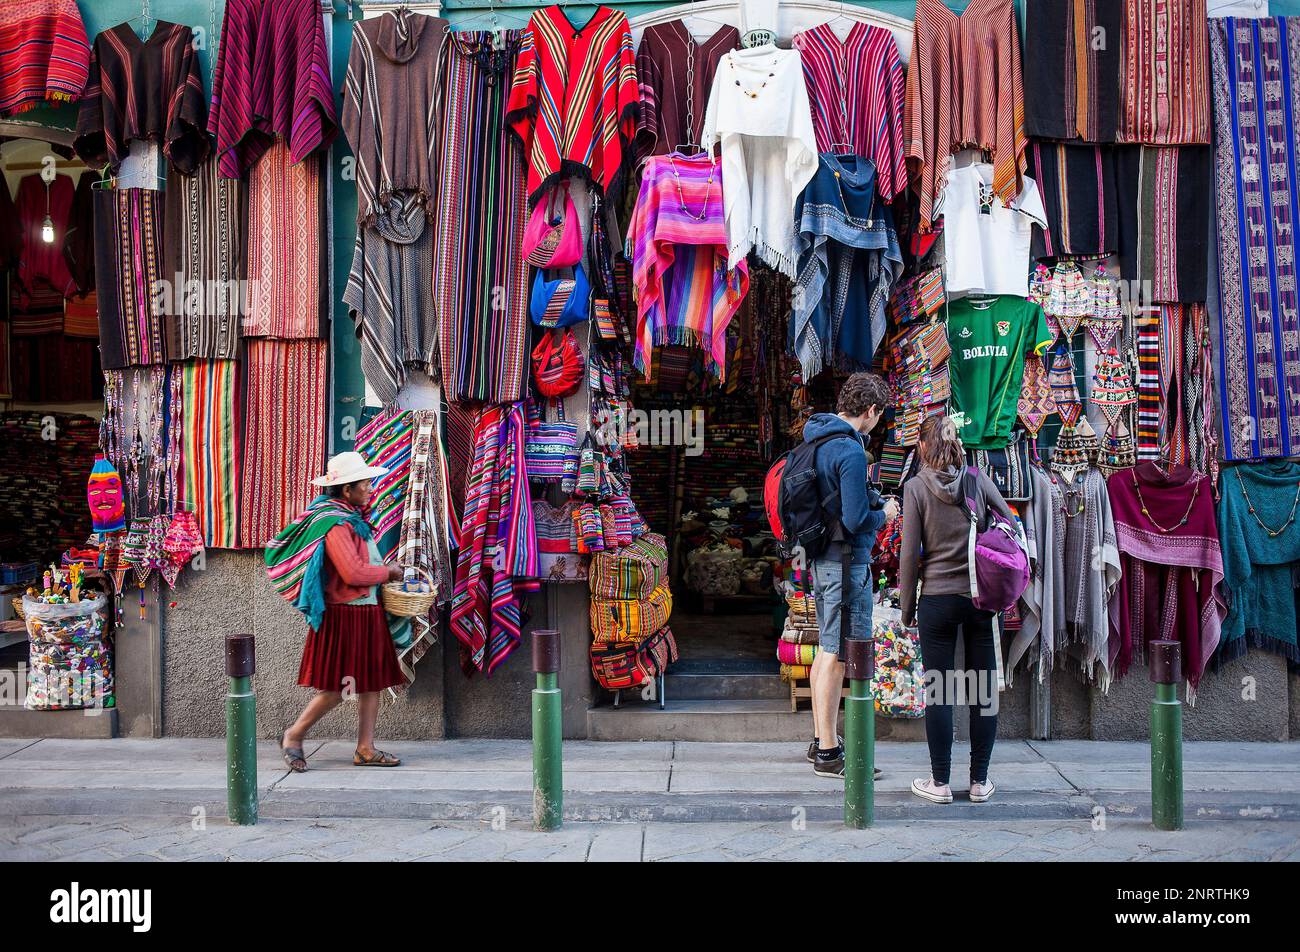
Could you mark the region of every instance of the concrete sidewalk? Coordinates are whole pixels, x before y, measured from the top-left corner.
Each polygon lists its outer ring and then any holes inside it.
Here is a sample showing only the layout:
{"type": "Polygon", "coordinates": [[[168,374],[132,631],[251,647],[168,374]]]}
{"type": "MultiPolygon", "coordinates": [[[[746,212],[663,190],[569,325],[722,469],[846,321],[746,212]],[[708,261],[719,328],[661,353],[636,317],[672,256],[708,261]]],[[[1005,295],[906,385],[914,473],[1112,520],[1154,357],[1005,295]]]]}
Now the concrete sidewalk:
{"type": "MultiPolygon", "coordinates": [[[[832,823],[842,817],[842,782],[817,778],[805,760],[803,745],[669,742],[567,742],[564,747],[565,822],[790,824],[791,819],[832,823]]],[[[274,743],[259,743],[260,815],[264,818],[352,818],[519,823],[531,820],[531,745],[523,740],[468,740],[435,742],[385,742],[383,746],[406,761],[395,769],[358,769],[351,766],[352,744],[345,741],[316,742],[307,747],[310,770],[302,775],[288,772],[274,743]]],[[[209,818],[225,817],[225,749],[223,740],[46,740],[0,740],[0,828],[38,817],[189,817],[200,809],[209,818]]],[[[970,825],[1048,821],[1149,820],[1149,747],[1138,742],[1008,741],[997,744],[990,775],[999,788],[993,802],[971,805],[963,794],[950,807],[924,803],[907,792],[912,778],[929,774],[924,744],[880,743],[876,755],[885,777],[875,785],[878,822],[955,821],[970,825]]],[[[1197,822],[1300,821],[1300,743],[1198,742],[1185,746],[1185,804],[1189,828],[1197,822]]],[[[968,747],[954,747],[954,790],[964,789],[968,747]]]]}

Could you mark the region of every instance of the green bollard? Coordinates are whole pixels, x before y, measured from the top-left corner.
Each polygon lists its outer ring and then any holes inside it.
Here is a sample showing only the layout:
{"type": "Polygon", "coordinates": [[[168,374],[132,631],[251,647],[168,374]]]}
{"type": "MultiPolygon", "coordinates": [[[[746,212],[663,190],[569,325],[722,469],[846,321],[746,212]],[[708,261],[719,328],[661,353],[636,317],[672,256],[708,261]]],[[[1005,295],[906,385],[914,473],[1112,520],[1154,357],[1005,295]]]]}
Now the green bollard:
{"type": "Polygon", "coordinates": [[[533,814],[534,828],[539,831],[553,831],[561,827],[563,810],[562,749],[562,715],[561,692],[558,686],[558,673],[560,669],[560,633],[555,630],[534,630],[532,639],[533,665],[536,676],[536,687],[532,693],[533,753],[533,777],[534,781],[533,814]]]}
{"type": "Polygon", "coordinates": [[[1160,830],[1180,830],[1184,824],[1183,807],[1182,730],[1181,705],[1177,695],[1177,685],[1182,681],[1180,645],[1177,641],[1156,640],[1148,645],[1150,679],[1155,683],[1155,698],[1152,703],[1150,727],[1152,816],[1153,825],[1160,830]]]}
{"type": "Polygon", "coordinates": [[[863,829],[872,826],[874,819],[874,700],[871,693],[871,682],[874,665],[874,644],[870,639],[850,638],[845,641],[844,656],[851,695],[845,699],[845,732],[844,736],[845,780],[844,821],[848,828],[863,829]]]}
{"type": "Polygon", "coordinates": [[[255,671],[255,651],[254,636],[250,634],[235,634],[226,637],[226,670],[229,680],[227,700],[227,817],[230,823],[241,825],[256,825],[258,817],[258,793],[256,751],[255,694],[250,680],[255,671]]]}

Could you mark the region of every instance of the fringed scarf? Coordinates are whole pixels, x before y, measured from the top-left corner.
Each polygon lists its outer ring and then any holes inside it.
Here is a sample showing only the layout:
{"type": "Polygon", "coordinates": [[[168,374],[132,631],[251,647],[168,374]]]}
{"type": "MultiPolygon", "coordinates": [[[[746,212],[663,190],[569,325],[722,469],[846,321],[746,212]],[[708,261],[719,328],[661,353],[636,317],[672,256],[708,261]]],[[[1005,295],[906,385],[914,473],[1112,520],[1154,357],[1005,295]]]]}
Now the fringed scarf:
{"type": "Polygon", "coordinates": [[[1188,698],[1192,701],[1208,661],[1217,648],[1227,607],[1218,590],[1225,575],[1209,479],[1185,467],[1171,466],[1167,475],[1154,463],[1148,462],[1113,475],[1107,480],[1121,562],[1122,580],[1110,601],[1109,668],[1114,679],[1124,676],[1133,661],[1145,657],[1147,643],[1153,640],[1176,640],[1181,643],[1183,667],[1188,685],[1188,698]]]}
{"type": "Polygon", "coordinates": [[[323,566],[327,558],[324,540],[327,533],[339,524],[347,524],[364,540],[371,539],[371,526],[360,511],[336,498],[320,495],[313,500],[302,514],[287,525],[267,544],[264,554],[268,575],[276,592],[303,613],[312,629],[319,629],[325,609],[323,566]]]}
{"type": "Polygon", "coordinates": [[[521,641],[524,593],[540,589],[537,575],[537,552],[534,525],[528,496],[524,458],[525,417],[522,403],[482,408],[474,425],[474,449],[468,474],[450,622],[452,632],[462,645],[462,668],[468,676],[479,670],[488,675],[511,654],[521,641]]]}
{"type": "Polygon", "coordinates": [[[1224,589],[1231,600],[1216,663],[1227,662],[1244,654],[1250,646],[1279,653],[1293,663],[1300,662],[1300,649],[1297,645],[1296,571],[1300,558],[1300,523],[1296,519],[1300,505],[1300,462],[1287,459],[1232,466],[1224,472],[1218,511],[1224,563],[1224,589]]]}

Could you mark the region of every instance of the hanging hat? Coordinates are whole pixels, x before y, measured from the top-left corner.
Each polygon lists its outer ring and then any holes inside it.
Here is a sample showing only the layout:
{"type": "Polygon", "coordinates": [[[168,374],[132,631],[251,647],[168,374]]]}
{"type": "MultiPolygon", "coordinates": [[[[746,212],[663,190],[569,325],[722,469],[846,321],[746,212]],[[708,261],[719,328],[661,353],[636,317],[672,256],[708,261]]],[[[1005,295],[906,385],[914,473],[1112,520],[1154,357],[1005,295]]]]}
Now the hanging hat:
{"type": "Polygon", "coordinates": [[[182,510],[175,514],[162,540],[164,564],[159,568],[168,584],[173,586],[184,564],[204,549],[203,539],[194,513],[182,510]]]}
{"type": "Polygon", "coordinates": [[[385,467],[368,465],[359,452],[347,451],[334,456],[329,460],[325,474],[312,480],[312,484],[321,487],[350,484],[385,475],[390,471],[385,467]]]}
{"type": "Polygon", "coordinates": [[[92,519],[92,527],[95,532],[102,533],[112,532],[124,529],[126,525],[122,482],[118,471],[103,454],[96,455],[87,483],[87,499],[92,519]]]}
{"type": "Polygon", "coordinates": [[[1068,482],[1072,482],[1078,473],[1087,470],[1096,451],[1097,443],[1095,434],[1085,416],[1078,426],[1068,425],[1062,428],[1050,458],[1049,469],[1063,478],[1068,482]]]}
{"type": "Polygon", "coordinates": [[[103,533],[100,538],[98,566],[112,581],[115,593],[120,596],[128,567],[123,558],[124,543],[128,533],[124,529],[103,533]]]}
{"type": "Polygon", "coordinates": [[[1062,333],[1067,340],[1072,337],[1082,321],[1092,310],[1091,286],[1085,281],[1076,264],[1068,261],[1058,263],[1053,274],[1047,302],[1044,306],[1045,311],[1055,316],[1062,333]]]}
{"type": "Polygon", "coordinates": [[[1104,475],[1109,476],[1118,471],[1131,468],[1136,465],[1136,451],[1134,438],[1128,427],[1121,422],[1116,428],[1108,430],[1099,448],[1097,465],[1104,475]]]}
{"type": "Polygon", "coordinates": [[[1095,385],[1092,391],[1091,400],[1102,412],[1111,427],[1115,426],[1122,414],[1130,407],[1137,403],[1138,398],[1127,366],[1119,359],[1113,347],[1100,357],[1094,376],[1095,385]]]}
{"type": "Polygon", "coordinates": [[[1057,410],[1046,370],[1039,355],[1031,353],[1025,359],[1022,387],[1018,407],[1018,417],[1032,437],[1036,437],[1048,417],[1057,410]]]}
{"type": "Polygon", "coordinates": [[[1096,343],[1099,351],[1107,350],[1124,323],[1116,282],[1109,277],[1104,266],[1099,263],[1092,278],[1093,312],[1086,320],[1086,327],[1096,343]]]}

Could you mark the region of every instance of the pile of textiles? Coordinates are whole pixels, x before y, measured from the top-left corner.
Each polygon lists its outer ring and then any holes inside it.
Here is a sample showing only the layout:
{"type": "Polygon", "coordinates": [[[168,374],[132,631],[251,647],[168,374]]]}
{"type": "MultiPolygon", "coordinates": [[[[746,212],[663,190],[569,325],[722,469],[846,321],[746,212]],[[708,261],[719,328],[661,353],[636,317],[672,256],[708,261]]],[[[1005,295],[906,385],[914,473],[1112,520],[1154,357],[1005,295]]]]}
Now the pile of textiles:
{"type": "Polygon", "coordinates": [[[5,500],[4,515],[0,517],[0,536],[16,536],[16,547],[10,554],[47,563],[57,559],[66,548],[83,542],[92,526],[86,500],[86,478],[93,465],[98,443],[98,423],[82,415],[25,411],[12,411],[0,414],[0,497],[5,500]]]}
{"type": "Polygon", "coordinates": [[[816,617],[815,599],[810,591],[806,593],[800,589],[792,588],[785,595],[788,611],[777,648],[777,656],[782,680],[789,682],[807,680],[810,674],[811,665],[819,644],[819,630],[816,617]]]}
{"type": "Polygon", "coordinates": [[[895,392],[895,415],[889,443],[896,446],[913,446],[918,442],[920,426],[926,417],[942,411],[951,394],[948,361],[951,352],[943,321],[930,323],[914,323],[906,327],[888,343],[887,364],[890,368],[889,381],[895,392]]]}
{"type": "Polygon", "coordinates": [[[619,549],[592,553],[589,572],[591,625],[593,640],[590,656],[593,676],[608,691],[632,687],[652,679],[678,657],[676,644],[667,623],[673,605],[668,578],[668,551],[664,537],[647,532],[631,544],[619,549]]]}
{"type": "Polygon", "coordinates": [[[920,655],[919,635],[903,626],[899,609],[878,603],[873,610],[873,636],[875,663],[872,683],[875,711],[886,716],[902,718],[916,718],[924,715],[924,671],[920,655]]]}

